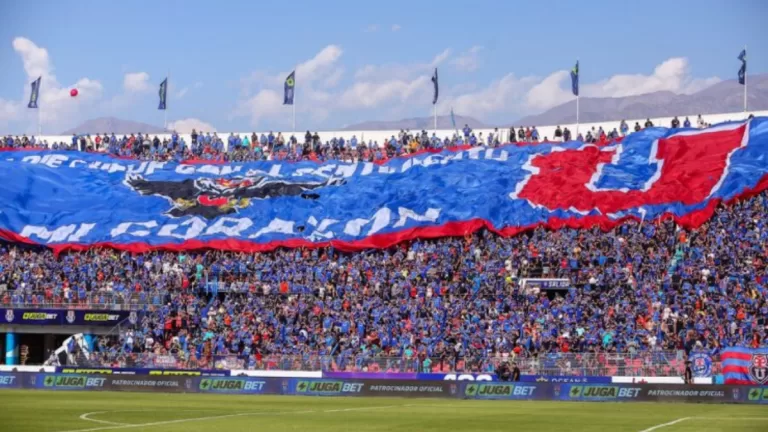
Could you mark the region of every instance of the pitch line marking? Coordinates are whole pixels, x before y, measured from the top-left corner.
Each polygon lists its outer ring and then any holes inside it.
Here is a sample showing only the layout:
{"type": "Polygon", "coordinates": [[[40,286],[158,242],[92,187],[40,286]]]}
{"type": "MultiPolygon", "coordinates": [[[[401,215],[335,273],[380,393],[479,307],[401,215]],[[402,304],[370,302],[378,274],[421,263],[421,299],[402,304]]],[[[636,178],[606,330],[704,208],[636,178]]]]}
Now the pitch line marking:
{"type": "Polygon", "coordinates": [[[382,406],[368,407],[352,408],[336,410],[325,410],[319,411],[315,410],[301,411],[257,412],[231,414],[215,416],[200,417],[163,421],[138,424],[124,424],[91,428],[62,431],[60,432],[92,432],[108,430],[116,430],[158,426],[191,422],[242,417],[246,416],[269,415],[301,414],[320,413],[328,413],[350,411],[359,411],[399,407],[399,405],[394,405],[390,406],[382,406]]]}
{"type": "Polygon", "coordinates": [[[727,420],[736,421],[740,420],[749,421],[768,421],[768,417],[695,417],[695,419],[708,420],[727,420]]]}
{"type": "Polygon", "coordinates": [[[685,418],[680,418],[669,422],[653,426],[649,428],[645,429],[639,432],[649,432],[679,423],[688,420],[692,418],[690,417],[683,417],[685,418]]]}
{"type": "Polygon", "coordinates": [[[91,415],[104,414],[110,413],[113,411],[100,411],[96,412],[85,413],[78,417],[82,420],[105,424],[121,426],[126,425],[125,423],[113,422],[109,421],[90,418],[91,415]]]}

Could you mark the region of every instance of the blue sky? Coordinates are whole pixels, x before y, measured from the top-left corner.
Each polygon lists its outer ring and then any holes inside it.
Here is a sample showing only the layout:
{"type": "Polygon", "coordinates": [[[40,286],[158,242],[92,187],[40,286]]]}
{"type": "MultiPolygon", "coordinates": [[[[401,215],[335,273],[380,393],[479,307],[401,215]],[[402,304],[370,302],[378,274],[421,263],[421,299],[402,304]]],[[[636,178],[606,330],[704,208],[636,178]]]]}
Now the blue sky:
{"type": "Polygon", "coordinates": [[[157,85],[170,72],[168,121],[183,129],[197,123],[219,130],[286,130],[291,128],[291,108],[282,106],[282,83],[286,74],[298,66],[296,94],[297,129],[331,129],[366,120],[385,120],[432,115],[430,75],[434,66],[439,67],[441,90],[438,112],[445,115],[451,110],[489,122],[505,122],[544,110],[572,98],[567,74],[577,57],[581,65],[582,96],[622,96],[660,90],[691,92],[737,75],[739,49],[748,44],[749,74],[768,72],[768,1],[652,1],[618,3],[614,1],[400,1],[376,2],[344,1],[128,1],[29,1],[0,3],[0,130],[27,132],[36,130],[37,113],[25,108],[31,79],[44,75],[41,101],[44,132],[57,133],[92,117],[109,116],[163,125],[163,113],[157,110],[157,85]],[[73,101],[67,92],[77,86],[82,95],[73,101]]]}

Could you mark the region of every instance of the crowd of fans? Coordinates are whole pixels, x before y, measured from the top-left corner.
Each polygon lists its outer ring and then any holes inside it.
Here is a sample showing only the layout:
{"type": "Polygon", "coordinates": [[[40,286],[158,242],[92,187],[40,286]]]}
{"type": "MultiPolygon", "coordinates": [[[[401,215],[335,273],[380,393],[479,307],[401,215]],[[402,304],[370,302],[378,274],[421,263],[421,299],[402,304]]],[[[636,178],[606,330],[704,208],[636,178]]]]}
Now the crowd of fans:
{"type": "MultiPolygon", "coordinates": [[[[710,221],[694,231],[683,229],[671,221],[627,222],[608,232],[592,229],[537,230],[507,239],[483,230],[467,237],[412,241],[389,249],[346,254],[332,248],[279,250],[252,254],[219,251],[130,253],[101,248],[55,255],[50,250],[0,243],[0,305],[7,307],[128,308],[145,312],[139,322],[97,342],[94,357],[104,364],[127,364],[144,355],[169,356],[186,365],[214,368],[217,357],[240,358],[246,367],[263,367],[264,360],[284,355],[296,359],[333,359],[334,367],[365,364],[383,358],[413,362],[421,371],[483,363],[484,357],[529,359],[552,354],[578,353],[643,355],[654,352],[707,350],[715,353],[724,346],[762,346],[768,332],[768,217],[768,192],[719,209],[710,221]],[[529,289],[519,281],[532,277],[569,279],[569,287],[554,291],[529,289]]],[[[189,146],[176,134],[166,143],[146,136],[100,137],[92,145],[120,156],[133,157],[181,152],[183,157],[221,154],[233,160],[270,157],[283,151],[298,158],[374,158],[440,146],[475,145],[482,141],[468,128],[444,142],[424,132],[413,136],[404,131],[384,146],[336,139],[321,145],[318,135],[307,132],[304,143],[278,135],[227,138],[227,147],[216,134],[195,134],[189,146]]],[[[626,134],[629,126],[623,121],[620,132],[589,131],[587,138],[605,140],[626,134]]],[[[524,140],[538,140],[535,130],[518,129],[524,140]]],[[[497,132],[486,137],[487,144],[499,145],[497,132]]],[[[567,139],[571,131],[565,130],[555,139],[567,139]]],[[[18,145],[8,137],[5,146],[18,145]]]]}
{"type": "MultiPolygon", "coordinates": [[[[146,160],[173,160],[182,161],[195,160],[232,161],[236,162],[266,160],[278,160],[297,161],[305,160],[322,161],[331,160],[376,162],[425,150],[482,145],[493,147],[506,143],[533,143],[553,141],[560,142],[574,139],[584,142],[606,144],[631,132],[628,124],[622,120],[620,126],[609,131],[594,127],[576,136],[567,128],[557,127],[551,140],[547,135],[542,138],[536,126],[528,127],[510,128],[504,136],[498,128],[484,136],[482,132],[476,133],[467,124],[451,136],[439,137],[424,130],[417,132],[402,130],[385,141],[379,142],[354,135],[350,138],[336,137],[323,141],[317,132],[307,131],[303,138],[292,135],[287,137],[280,133],[242,135],[230,134],[224,138],[215,133],[192,130],[189,143],[184,136],[174,131],[163,138],[142,133],[119,136],[115,134],[73,135],[69,142],[48,142],[24,135],[14,137],[9,135],[0,141],[0,149],[30,148],[107,153],[117,157],[146,160]]],[[[670,128],[693,127],[687,116],[682,123],[676,116],[671,122],[670,128]]],[[[634,132],[655,125],[648,119],[642,127],[637,121],[633,128],[634,132]]],[[[699,116],[695,126],[701,128],[709,125],[699,116]]]]}
{"type": "Polygon", "coordinates": [[[685,352],[698,348],[716,351],[725,346],[758,346],[764,343],[768,327],[768,220],[765,216],[768,194],[763,194],[718,210],[713,219],[695,231],[683,230],[672,221],[623,224],[611,231],[566,229],[555,231],[540,229],[508,239],[483,231],[466,237],[415,241],[389,249],[347,254],[330,248],[281,250],[252,254],[217,251],[182,253],[156,252],[135,255],[103,248],[54,256],[50,251],[5,244],[0,250],[0,302],[4,306],[112,307],[114,303],[148,312],[137,325],[98,342],[95,355],[108,363],[140,353],[153,353],[211,367],[216,356],[238,356],[253,367],[267,355],[289,355],[301,358],[326,355],[337,359],[393,358],[453,364],[489,356],[528,358],[546,353],[644,353],[669,350],[685,352]],[[550,292],[525,289],[518,281],[527,277],[567,278],[572,282],[566,290],[550,292]]]}

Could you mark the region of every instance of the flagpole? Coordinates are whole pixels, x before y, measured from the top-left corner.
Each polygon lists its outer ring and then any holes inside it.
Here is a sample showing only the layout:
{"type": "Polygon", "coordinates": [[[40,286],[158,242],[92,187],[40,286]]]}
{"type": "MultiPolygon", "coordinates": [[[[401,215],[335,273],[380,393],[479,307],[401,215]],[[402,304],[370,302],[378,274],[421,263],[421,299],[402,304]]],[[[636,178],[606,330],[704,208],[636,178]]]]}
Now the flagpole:
{"type": "MultiPolygon", "coordinates": [[[[579,129],[580,121],[579,117],[580,111],[579,103],[580,97],[580,90],[579,88],[577,92],[576,109],[576,136],[578,137],[579,133],[579,129]]],[[[577,74],[577,80],[581,81],[580,80],[580,67],[578,67],[577,74]]],[[[577,57],[577,66],[579,66],[579,60],[577,57]]],[[[580,85],[580,82],[577,81],[577,85],[580,85]]]]}
{"type": "Polygon", "coordinates": [[[39,81],[37,89],[37,98],[38,102],[37,106],[38,112],[38,138],[43,135],[42,134],[42,116],[41,112],[42,108],[40,106],[39,102],[40,98],[39,98],[41,87],[42,80],[38,77],[39,81]]]}
{"type": "MultiPolygon", "coordinates": [[[[292,135],[295,135],[296,131],[296,102],[295,98],[296,92],[296,85],[295,87],[296,80],[295,71],[294,73],[294,78],[293,95],[292,112],[293,110],[292,131],[292,135]]],[[[297,67],[293,70],[296,71],[298,67],[297,67]]]]}
{"type": "Polygon", "coordinates": [[[166,92],[165,103],[166,105],[164,111],[164,130],[167,131],[167,114],[168,110],[167,97],[168,88],[170,81],[170,72],[168,68],[166,78],[166,92]]]}
{"type": "Polygon", "coordinates": [[[576,106],[576,134],[578,137],[579,131],[579,122],[580,124],[579,117],[579,101],[580,97],[581,96],[577,95],[576,106]]]}
{"type": "Polygon", "coordinates": [[[436,104],[433,104],[434,120],[434,132],[436,135],[437,127],[437,117],[436,104]]]}
{"type": "MultiPolygon", "coordinates": [[[[748,72],[745,67],[744,76],[744,92],[743,96],[744,104],[744,113],[748,112],[747,111],[747,76],[748,72]]],[[[745,54],[746,56],[747,45],[745,44],[744,48],[745,54]]]]}

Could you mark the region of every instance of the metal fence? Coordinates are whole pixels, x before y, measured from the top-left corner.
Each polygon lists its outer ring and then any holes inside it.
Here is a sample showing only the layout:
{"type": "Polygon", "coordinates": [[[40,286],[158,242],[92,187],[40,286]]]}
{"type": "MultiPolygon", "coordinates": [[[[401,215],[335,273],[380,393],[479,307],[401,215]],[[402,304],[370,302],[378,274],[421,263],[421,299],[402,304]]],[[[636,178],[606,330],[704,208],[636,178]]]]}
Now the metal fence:
{"type": "Polygon", "coordinates": [[[123,294],[110,292],[90,292],[84,297],[73,299],[65,299],[58,297],[54,298],[46,297],[45,293],[26,293],[21,299],[17,300],[11,297],[4,298],[0,292],[0,307],[7,308],[30,309],[52,309],[111,310],[115,311],[122,310],[147,310],[153,307],[161,306],[161,304],[154,305],[145,303],[136,295],[132,293],[123,294]]]}
{"type": "MultiPolygon", "coordinates": [[[[305,356],[276,355],[258,356],[209,356],[201,359],[184,357],[174,353],[160,354],[146,353],[111,356],[94,353],[89,361],[88,366],[166,368],[179,368],[273,370],[355,372],[455,373],[493,373],[502,362],[515,362],[523,374],[575,376],[683,376],[686,357],[684,351],[653,351],[646,353],[626,354],[604,353],[564,353],[550,354],[533,357],[468,357],[432,358],[354,357],[309,355],[305,356]]],[[[717,373],[719,369],[717,362],[713,362],[713,373],[717,373]]]]}

